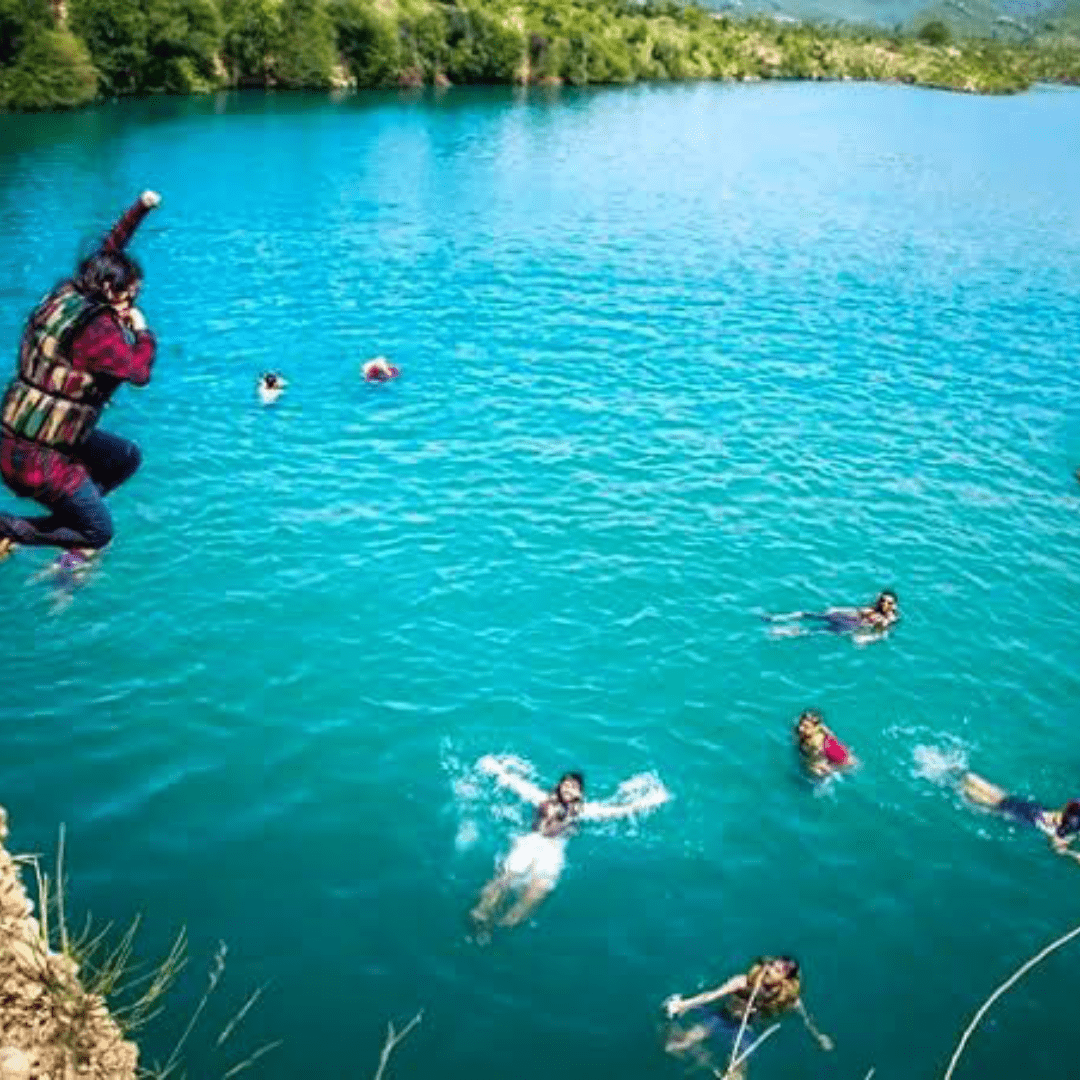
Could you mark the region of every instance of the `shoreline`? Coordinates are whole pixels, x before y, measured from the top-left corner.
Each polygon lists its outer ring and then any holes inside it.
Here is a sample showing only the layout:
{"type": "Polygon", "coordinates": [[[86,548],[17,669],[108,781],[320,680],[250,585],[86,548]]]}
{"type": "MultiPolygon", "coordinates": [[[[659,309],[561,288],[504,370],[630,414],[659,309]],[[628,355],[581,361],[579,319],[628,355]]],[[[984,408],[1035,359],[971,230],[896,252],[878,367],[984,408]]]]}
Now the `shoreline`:
{"type": "Polygon", "coordinates": [[[230,25],[218,0],[205,0],[214,22],[184,39],[155,40],[150,26],[126,40],[123,27],[96,23],[61,10],[47,22],[26,23],[16,55],[0,66],[0,112],[64,111],[107,100],[161,94],[185,96],[240,89],[329,91],[462,86],[574,86],[697,81],[841,81],[896,83],[967,93],[994,95],[1024,92],[1037,83],[1080,85],[1080,38],[1063,26],[1026,39],[959,37],[941,20],[926,21],[919,30],[787,22],[763,16],[739,18],[670,0],[530,0],[529,5],[499,0],[463,0],[451,6],[427,0],[315,0],[310,21],[295,24],[284,5],[267,10],[274,23],[256,33],[242,21],[230,25]]]}

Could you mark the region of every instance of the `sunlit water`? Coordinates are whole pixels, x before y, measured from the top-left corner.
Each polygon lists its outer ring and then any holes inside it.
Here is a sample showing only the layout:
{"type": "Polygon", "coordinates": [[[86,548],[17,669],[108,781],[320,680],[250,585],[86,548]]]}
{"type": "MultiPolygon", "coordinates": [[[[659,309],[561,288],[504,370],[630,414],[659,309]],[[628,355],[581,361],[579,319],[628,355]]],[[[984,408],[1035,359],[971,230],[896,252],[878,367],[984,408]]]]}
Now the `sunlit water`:
{"type": "MultiPolygon", "coordinates": [[[[229,944],[224,978],[184,1052],[191,1076],[214,1077],[268,1041],[285,1040],[254,1067],[265,1078],[370,1076],[387,1020],[426,1016],[392,1064],[397,1075],[640,1080],[681,1074],[658,1050],[661,999],[722,980],[760,952],[794,952],[804,961],[806,1001],[837,1047],[825,1056],[790,1021],[754,1060],[755,1079],[938,1077],[972,1009],[1023,959],[1078,919],[1080,870],[1019,828],[962,807],[942,779],[950,761],[1056,806],[1080,789],[1076,727],[1080,519],[1077,329],[1080,324],[1080,95],[1056,90],[991,100],[883,86],[692,86],[546,94],[453,91],[443,96],[244,96],[113,105],[74,115],[0,118],[0,335],[10,358],[31,305],[140,189],[160,188],[165,201],[133,246],[148,271],[143,306],[162,343],[152,385],[120,394],[104,425],[140,441],[145,467],[112,501],[118,536],[98,576],[55,615],[49,586],[27,584],[46,556],[24,552],[0,569],[4,630],[0,800],[11,812],[16,850],[52,851],[66,822],[70,911],[120,923],[143,911],[142,950],[153,956],[186,924],[194,958],[165,1017],[145,1034],[144,1058],[165,1058],[202,991],[218,940],[229,944]],[[466,912],[527,813],[474,770],[484,753],[515,753],[546,783],[577,767],[600,798],[634,775],[659,777],[674,801],[647,817],[581,834],[559,889],[533,923],[480,948],[469,940],[466,912]],[[891,639],[862,649],[836,637],[770,638],[758,613],[866,600],[883,586],[898,590],[905,619],[891,639]],[[857,774],[816,793],[792,760],[790,722],[808,704],[819,706],[864,762],[857,774]],[[404,368],[396,384],[363,385],[358,363],[382,352],[404,368]],[[277,408],[258,406],[254,377],[275,366],[291,381],[277,408]],[[221,1048],[216,1034],[247,995],[266,983],[262,998],[221,1048]]],[[[992,1012],[960,1074],[985,1080],[1061,1080],[1076,1061],[1075,955],[1060,954],[1034,973],[992,1012]]]]}

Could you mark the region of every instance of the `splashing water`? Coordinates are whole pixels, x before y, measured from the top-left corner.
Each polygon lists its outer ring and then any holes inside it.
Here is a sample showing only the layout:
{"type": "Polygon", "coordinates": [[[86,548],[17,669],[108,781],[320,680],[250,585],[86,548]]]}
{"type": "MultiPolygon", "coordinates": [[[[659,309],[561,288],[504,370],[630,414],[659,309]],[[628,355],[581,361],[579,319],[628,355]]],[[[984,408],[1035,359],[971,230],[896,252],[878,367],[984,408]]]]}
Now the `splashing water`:
{"type": "Polygon", "coordinates": [[[916,745],[912,751],[914,763],[912,773],[914,777],[928,780],[940,786],[944,786],[958,773],[967,769],[967,753],[965,748],[957,743],[946,747],[927,745],[916,745]]]}

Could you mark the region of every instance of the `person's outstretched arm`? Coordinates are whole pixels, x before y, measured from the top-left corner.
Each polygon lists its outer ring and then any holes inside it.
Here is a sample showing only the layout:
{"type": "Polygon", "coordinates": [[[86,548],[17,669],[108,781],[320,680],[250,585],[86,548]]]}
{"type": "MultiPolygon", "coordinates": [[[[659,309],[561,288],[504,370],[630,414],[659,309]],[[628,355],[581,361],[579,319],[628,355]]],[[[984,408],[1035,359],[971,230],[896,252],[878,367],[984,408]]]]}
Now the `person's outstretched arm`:
{"type": "Polygon", "coordinates": [[[807,1030],[818,1043],[822,1050],[831,1051],[834,1045],[832,1039],[828,1036],[821,1033],[814,1024],[803,1003],[801,998],[796,1000],[794,1007],[802,1019],[807,1030]]]}
{"type": "Polygon", "coordinates": [[[161,197],[157,192],[145,191],[125,212],[102,241],[101,250],[108,252],[119,252],[124,250],[142,221],[150,211],[160,205],[161,197]]]}
{"type": "Polygon", "coordinates": [[[1063,838],[1052,832],[1048,836],[1050,844],[1053,849],[1057,854],[1072,858],[1080,863],[1080,852],[1075,851],[1070,848],[1071,838],[1063,838]]]}
{"type": "Polygon", "coordinates": [[[538,805],[547,798],[547,793],[535,784],[505,766],[502,761],[492,755],[486,755],[476,764],[479,769],[493,776],[501,786],[507,787],[528,802],[538,805]]]}
{"type": "Polygon", "coordinates": [[[581,812],[581,818],[585,820],[596,820],[615,819],[629,816],[635,813],[657,807],[670,800],[670,795],[664,788],[642,796],[630,802],[617,804],[589,802],[585,803],[581,812]]]}
{"type": "Polygon", "coordinates": [[[684,998],[678,994],[673,995],[664,1001],[663,1005],[669,1018],[674,1018],[691,1009],[714,1002],[727,995],[746,988],[748,984],[745,974],[741,974],[732,977],[720,986],[712,990],[706,991],[689,998],[684,998]]]}

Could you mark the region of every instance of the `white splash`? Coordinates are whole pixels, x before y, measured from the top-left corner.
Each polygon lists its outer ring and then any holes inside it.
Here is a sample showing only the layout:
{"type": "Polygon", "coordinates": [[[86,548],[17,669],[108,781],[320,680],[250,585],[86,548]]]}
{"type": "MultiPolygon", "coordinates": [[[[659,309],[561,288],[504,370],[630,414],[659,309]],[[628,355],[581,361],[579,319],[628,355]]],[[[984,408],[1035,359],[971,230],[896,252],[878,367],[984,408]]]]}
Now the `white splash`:
{"type": "Polygon", "coordinates": [[[955,743],[947,746],[916,745],[912,752],[914,763],[912,773],[914,777],[927,780],[940,786],[945,786],[958,773],[966,770],[968,765],[966,749],[962,745],[955,743]]]}

